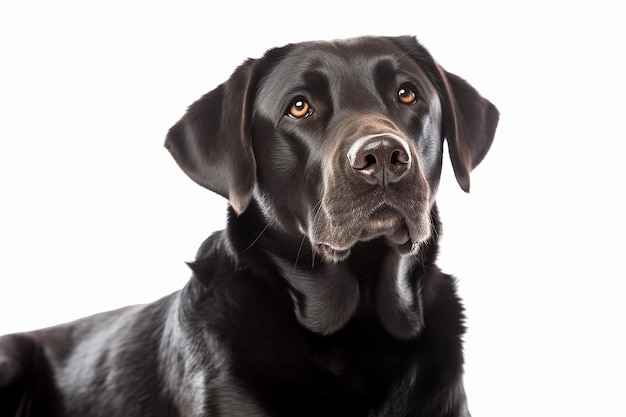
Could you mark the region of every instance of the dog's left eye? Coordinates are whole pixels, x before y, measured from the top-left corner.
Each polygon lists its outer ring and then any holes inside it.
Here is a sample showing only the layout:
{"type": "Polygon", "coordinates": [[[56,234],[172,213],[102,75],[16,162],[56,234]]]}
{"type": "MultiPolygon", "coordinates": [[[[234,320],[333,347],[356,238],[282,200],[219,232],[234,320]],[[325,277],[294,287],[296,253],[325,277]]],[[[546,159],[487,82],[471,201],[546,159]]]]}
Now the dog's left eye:
{"type": "Polygon", "coordinates": [[[292,103],[288,111],[287,116],[297,119],[308,117],[312,112],[311,106],[305,99],[301,98],[296,98],[292,103]]]}
{"type": "Polygon", "coordinates": [[[398,99],[401,103],[406,104],[411,104],[417,101],[417,95],[413,88],[409,85],[405,84],[399,88],[398,93],[398,99]]]}

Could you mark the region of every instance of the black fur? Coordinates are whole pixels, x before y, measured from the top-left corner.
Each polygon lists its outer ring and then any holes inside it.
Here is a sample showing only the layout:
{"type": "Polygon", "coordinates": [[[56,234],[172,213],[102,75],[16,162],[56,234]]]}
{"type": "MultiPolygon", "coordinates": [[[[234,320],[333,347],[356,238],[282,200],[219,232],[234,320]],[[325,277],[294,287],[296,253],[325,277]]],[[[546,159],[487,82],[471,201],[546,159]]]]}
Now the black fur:
{"type": "Polygon", "coordinates": [[[169,132],[165,144],[184,172],[201,185],[227,198],[231,205],[226,229],[210,236],[200,247],[195,261],[189,264],[194,274],[184,289],[153,303],[100,314],[53,328],[0,337],[0,415],[5,416],[364,416],[469,416],[462,382],[464,317],[453,279],[435,266],[441,227],[436,202],[445,138],[459,185],[468,192],[470,171],[483,159],[492,142],[498,119],[497,109],[461,78],[445,71],[413,37],[366,37],[332,42],[306,42],[269,50],[262,58],[246,60],[227,81],[198,100],[169,132]],[[305,112],[289,117],[292,104],[305,112]]]}

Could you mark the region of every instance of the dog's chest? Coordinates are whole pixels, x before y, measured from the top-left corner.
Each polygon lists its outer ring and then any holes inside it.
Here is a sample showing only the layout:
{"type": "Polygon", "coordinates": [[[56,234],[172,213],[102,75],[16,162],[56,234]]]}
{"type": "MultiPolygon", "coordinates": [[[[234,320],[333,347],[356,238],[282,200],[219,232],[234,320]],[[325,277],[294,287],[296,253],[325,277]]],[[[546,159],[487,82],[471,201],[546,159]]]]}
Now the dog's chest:
{"type": "MultiPolygon", "coordinates": [[[[360,326],[350,324],[336,335],[325,337],[313,334],[301,328],[295,320],[293,324],[286,325],[279,331],[257,324],[249,328],[247,341],[239,341],[237,346],[231,345],[231,351],[237,355],[231,369],[234,377],[247,392],[254,393],[255,403],[264,404],[272,414],[281,415],[317,416],[321,415],[362,416],[383,416],[377,410],[386,410],[389,398],[402,398],[396,391],[401,387],[406,388],[412,383],[408,372],[414,359],[413,348],[408,344],[398,343],[380,329],[367,331],[360,326]],[[254,336],[253,328],[262,331],[254,336]]],[[[369,327],[378,328],[376,324],[369,327]]]]}

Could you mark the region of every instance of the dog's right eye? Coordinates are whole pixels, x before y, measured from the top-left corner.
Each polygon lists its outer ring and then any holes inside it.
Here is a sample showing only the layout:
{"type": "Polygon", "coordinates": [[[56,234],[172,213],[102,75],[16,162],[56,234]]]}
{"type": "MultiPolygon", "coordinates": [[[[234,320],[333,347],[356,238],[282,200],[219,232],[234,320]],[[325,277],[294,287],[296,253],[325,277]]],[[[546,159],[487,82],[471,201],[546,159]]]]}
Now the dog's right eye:
{"type": "Polygon", "coordinates": [[[310,105],[304,98],[296,98],[292,103],[288,110],[287,115],[292,118],[298,119],[306,117],[313,113],[310,105]]]}

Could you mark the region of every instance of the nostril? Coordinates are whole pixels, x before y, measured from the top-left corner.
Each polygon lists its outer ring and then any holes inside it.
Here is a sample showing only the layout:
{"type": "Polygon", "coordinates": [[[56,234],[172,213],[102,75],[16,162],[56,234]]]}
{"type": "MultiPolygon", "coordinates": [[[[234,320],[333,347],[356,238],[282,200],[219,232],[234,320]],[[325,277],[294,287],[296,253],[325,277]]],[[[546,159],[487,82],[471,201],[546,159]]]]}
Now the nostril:
{"type": "Polygon", "coordinates": [[[375,165],[377,162],[376,157],[372,154],[368,154],[365,156],[365,160],[366,164],[364,168],[367,168],[368,166],[375,165]]]}
{"type": "Polygon", "coordinates": [[[405,165],[409,164],[410,160],[410,158],[408,154],[403,150],[396,150],[392,152],[390,161],[392,165],[405,165]]]}
{"type": "Polygon", "coordinates": [[[352,168],[359,170],[363,170],[371,167],[377,164],[377,160],[374,154],[369,153],[364,155],[361,155],[354,159],[351,163],[352,168]]]}

